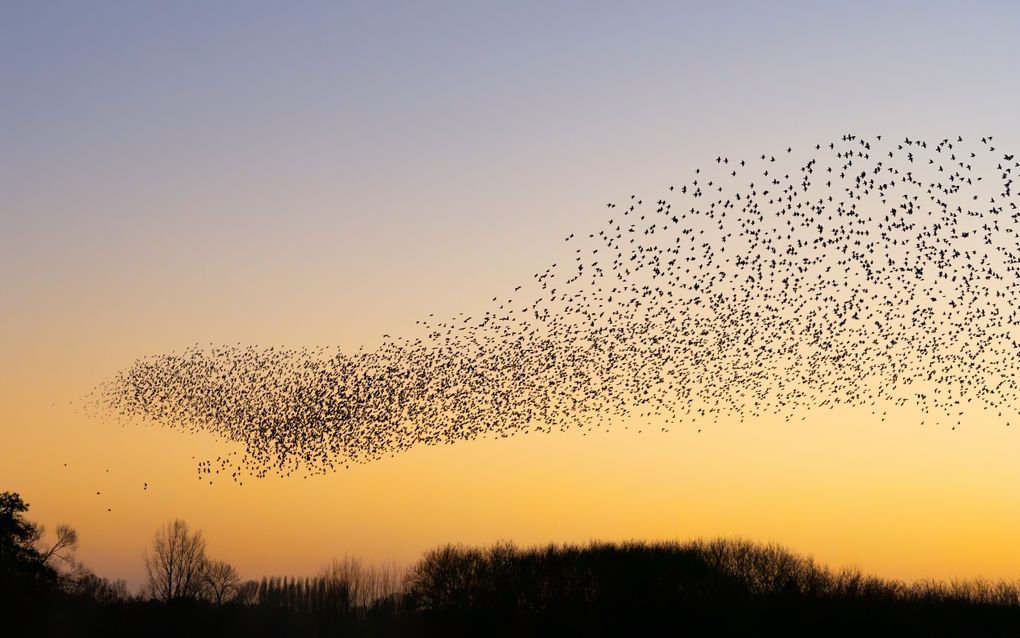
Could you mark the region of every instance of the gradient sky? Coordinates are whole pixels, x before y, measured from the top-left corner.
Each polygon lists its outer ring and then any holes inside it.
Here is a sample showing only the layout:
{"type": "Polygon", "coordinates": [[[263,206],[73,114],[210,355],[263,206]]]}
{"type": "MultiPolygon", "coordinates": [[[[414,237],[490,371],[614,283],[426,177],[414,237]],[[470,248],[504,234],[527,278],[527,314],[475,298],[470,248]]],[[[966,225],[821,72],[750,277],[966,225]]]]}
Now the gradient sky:
{"type": "Polygon", "coordinates": [[[1019,434],[996,423],[973,421],[955,432],[919,429],[916,414],[904,409],[882,425],[865,410],[816,413],[797,423],[721,423],[709,432],[557,434],[420,449],[331,476],[206,484],[195,479],[195,462],[231,448],[208,437],[84,418],[76,404],[96,384],[141,356],[207,343],[374,346],[384,333],[406,334],[422,316],[473,313],[570,251],[561,238],[601,224],[605,201],[656,191],[720,154],[747,155],[827,141],[847,132],[933,138],[993,134],[1002,149],[1020,150],[1019,7],[1010,2],[694,3],[274,3],[6,2],[0,12],[0,490],[18,490],[32,506],[29,517],[52,528],[66,520],[81,532],[80,558],[100,574],[141,583],[143,552],[158,524],[176,516],[205,531],[213,555],[233,562],[244,577],[308,573],[343,553],[404,564],[438,543],[510,540],[527,543],[730,535],[782,543],[832,565],[855,564],[890,578],[1020,576],[1019,434]]]}

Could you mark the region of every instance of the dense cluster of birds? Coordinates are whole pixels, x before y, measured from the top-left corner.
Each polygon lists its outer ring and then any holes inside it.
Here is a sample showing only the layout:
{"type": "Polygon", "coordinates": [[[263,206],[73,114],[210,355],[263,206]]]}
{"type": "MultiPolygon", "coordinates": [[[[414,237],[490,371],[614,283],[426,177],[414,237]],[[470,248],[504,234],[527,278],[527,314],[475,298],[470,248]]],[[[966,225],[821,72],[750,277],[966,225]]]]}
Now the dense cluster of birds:
{"type": "Polygon", "coordinates": [[[938,140],[864,138],[848,134],[799,156],[790,149],[748,158],[720,157],[653,199],[637,196],[606,205],[607,221],[587,234],[567,237],[573,260],[551,265],[479,316],[420,321],[420,335],[386,339],[379,348],[344,354],[336,349],[280,349],[238,345],[201,347],[140,359],[99,387],[97,396],[104,409],[126,417],[145,417],[179,429],[211,432],[244,447],[237,468],[226,458],[200,465],[200,478],[229,471],[236,482],[243,473],[323,472],[419,446],[576,428],[586,431],[634,421],[666,429],[685,422],[694,429],[722,416],[744,419],[777,414],[788,419],[811,407],[915,405],[933,422],[954,428],[970,410],[993,415],[1006,426],[1019,403],[1020,215],[1011,186],[1019,163],[987,137],[967,143],[960,136],[938,140]]]}

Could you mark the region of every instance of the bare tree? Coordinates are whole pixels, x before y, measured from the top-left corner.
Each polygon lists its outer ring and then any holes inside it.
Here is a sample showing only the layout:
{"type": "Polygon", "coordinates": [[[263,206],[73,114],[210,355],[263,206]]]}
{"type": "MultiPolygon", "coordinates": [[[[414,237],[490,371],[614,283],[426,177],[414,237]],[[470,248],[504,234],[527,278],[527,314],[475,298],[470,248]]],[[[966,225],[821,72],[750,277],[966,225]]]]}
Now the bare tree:
{"type": "MultiPolygon", "coordinates": [[[[56,530],[56,540],[53,545],[46,549],[39,548],[40,557],[44,563],[48,564],[51,559],[55,557],[69,565],[74,565],[74,559],[73,554],[77,547],[78,541],[78,536],[76,530],[68,524],[60,524],[56,530]]],[[[39,527],[40,537],[43,531],[43,527],[39,527]]]]}
{"type": "Polygon", "coordinates": [[[152,549],[145,556],[145,563],[148,580],[148,591],[151,596],[162,601],[199,597],[206,586],[205,573],[208,560],[205,555],[205,543],[200,530],[191,532],[183,520],[177,519],[162,526],[155,533],[152,549]]]}
{"type": "Polygon", "coordinates": [[[340,559],[335,559],[321,570],[318,580],[334,590],[347,592],[350,604],[356,607],[368,607],[377,601],[399,592],[403,585],[406,570],[400,568],[393,564],[374,565],[364,564],[356,558],[348,555],[340,559]]]}
{"type": "Polygon", "coordinates": [[[206,564],[204,574],[207,595],[217,606],[230,601],[238,595],[240,589],[241,581],[236,569],[228,562],[219,560],[209,560],[206,564]]]}

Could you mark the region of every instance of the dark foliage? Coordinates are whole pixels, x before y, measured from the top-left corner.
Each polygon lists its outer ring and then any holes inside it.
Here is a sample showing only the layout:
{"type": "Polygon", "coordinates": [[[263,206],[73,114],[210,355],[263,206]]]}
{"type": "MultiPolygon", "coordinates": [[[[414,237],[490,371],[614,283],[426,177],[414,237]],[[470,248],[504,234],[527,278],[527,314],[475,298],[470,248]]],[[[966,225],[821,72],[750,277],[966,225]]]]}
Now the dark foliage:
{"type": "Polygon", "coordinates": [[[428,553],[415,569],[409,581],[409,593],[431,632],[474,633],[480,635],[631,635],[635,632],[676,635],[1020,635],[1020,587],[1003,583],[968,582],[949,585],[928,582],[912,586],[868,576],[854,570],[834,572],[777,546],[718,539],[712,542],[599,544],[520,550],[508,544],[481,549],[448,546],[428,553]]]}
{"type": "Polygon", "coordinates": [[[722,540],[707,542],[648,544],[596,544],[586,547],[553,547],[521,550],[505,544],[483,549],[450,546],[429,552],[410,573],[404,590],[362,605],[354,604],[348,589],[323,577],[304,579],[272,578],[246,584],[235,601],[219,606],[198,599],[164,602],[53,594],[35,607],[32,633],[39,635],[126,635],[363,636],[386,635],[442,636],[457,635],[500,636],[568,635],[785,636],[925,635],[930,636],[1020,636],[1020,587],[1004,583],[906,584],[871,577],[852,570],[834,572],[778,547],[722,540]]]}
{"type": "Polygon", "coordinates": [[[5,625],[17,627],[27,622],[31,617],[35,602],[46,596],[57,585],[57,572],[47,564],[37,546],[42,529],[23,518],[29,507],[17,493],[3,491],[0,495],[0,598],[11,611],[5,615],[5,625]]]}
{"type": "Polygon", "coordinates": [[[486,548],[447,546],[430,551],[406,574],[392,568],[365,567],[353,559],[335,561],[314,578],[267,578],[242,584],[226,603],[221,597],[129,598],[123,582],[109,582],[78,565],[64,573],[46,563],[53,550],[40,551],[41,528],[23,518],[28,507],[16,493],[0,494],[0,590],[5,610],[2,635],[67,636],[80,635],[173,637],[187,635],[302,636],[448,635],[507,636],[563,635],[790,636],[924,635],[929,636],[1020,636],[1020,584],[986,581],[905,583],[869,576],[852,569],[834,571],[776,545],[765,545],[739,540],[552,546],[522,549],[506,542],[486,548]]]}

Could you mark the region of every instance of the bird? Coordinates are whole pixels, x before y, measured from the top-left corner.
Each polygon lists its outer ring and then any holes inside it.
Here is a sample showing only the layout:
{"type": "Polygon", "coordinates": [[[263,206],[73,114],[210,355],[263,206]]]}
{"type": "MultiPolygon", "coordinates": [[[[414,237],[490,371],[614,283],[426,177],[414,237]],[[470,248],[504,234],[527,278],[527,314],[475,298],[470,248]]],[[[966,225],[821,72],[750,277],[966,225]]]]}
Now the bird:
{"type": "Polygon", "coordinates": [[[238,453],[196,462],[201,480],[333,472],[423,446],[447,445],[469,440],[635,427],[693,425],[698,432],[727,418],[779,417],[789,420],[840,406],[873,409],[881,420],[886,406],[912,406],[925,414],[925,423],[956,428],[968,414],[994,410],[1005,426],[1020,403],[1020,212],[1014,182],[1020,166],[1012,154],[958,136],[929,139],[870,137],[847,133],[803,148],[731,162],[721,154],[652,194],[630,193],[622,216],[595,206],[602,218],[566,237],[570,243],[535,273],[525,273],[509,294],[491,291],[480,313],[428,314],[407,335],[384,335],[383,344],[346,352],[337,347],[261,347],[241,344],[196,346],[137,359],[102,383],[94,401],[110,414],[127,419],[145,417],[186,433],[211,433],[238,445],[238,453]]]}

